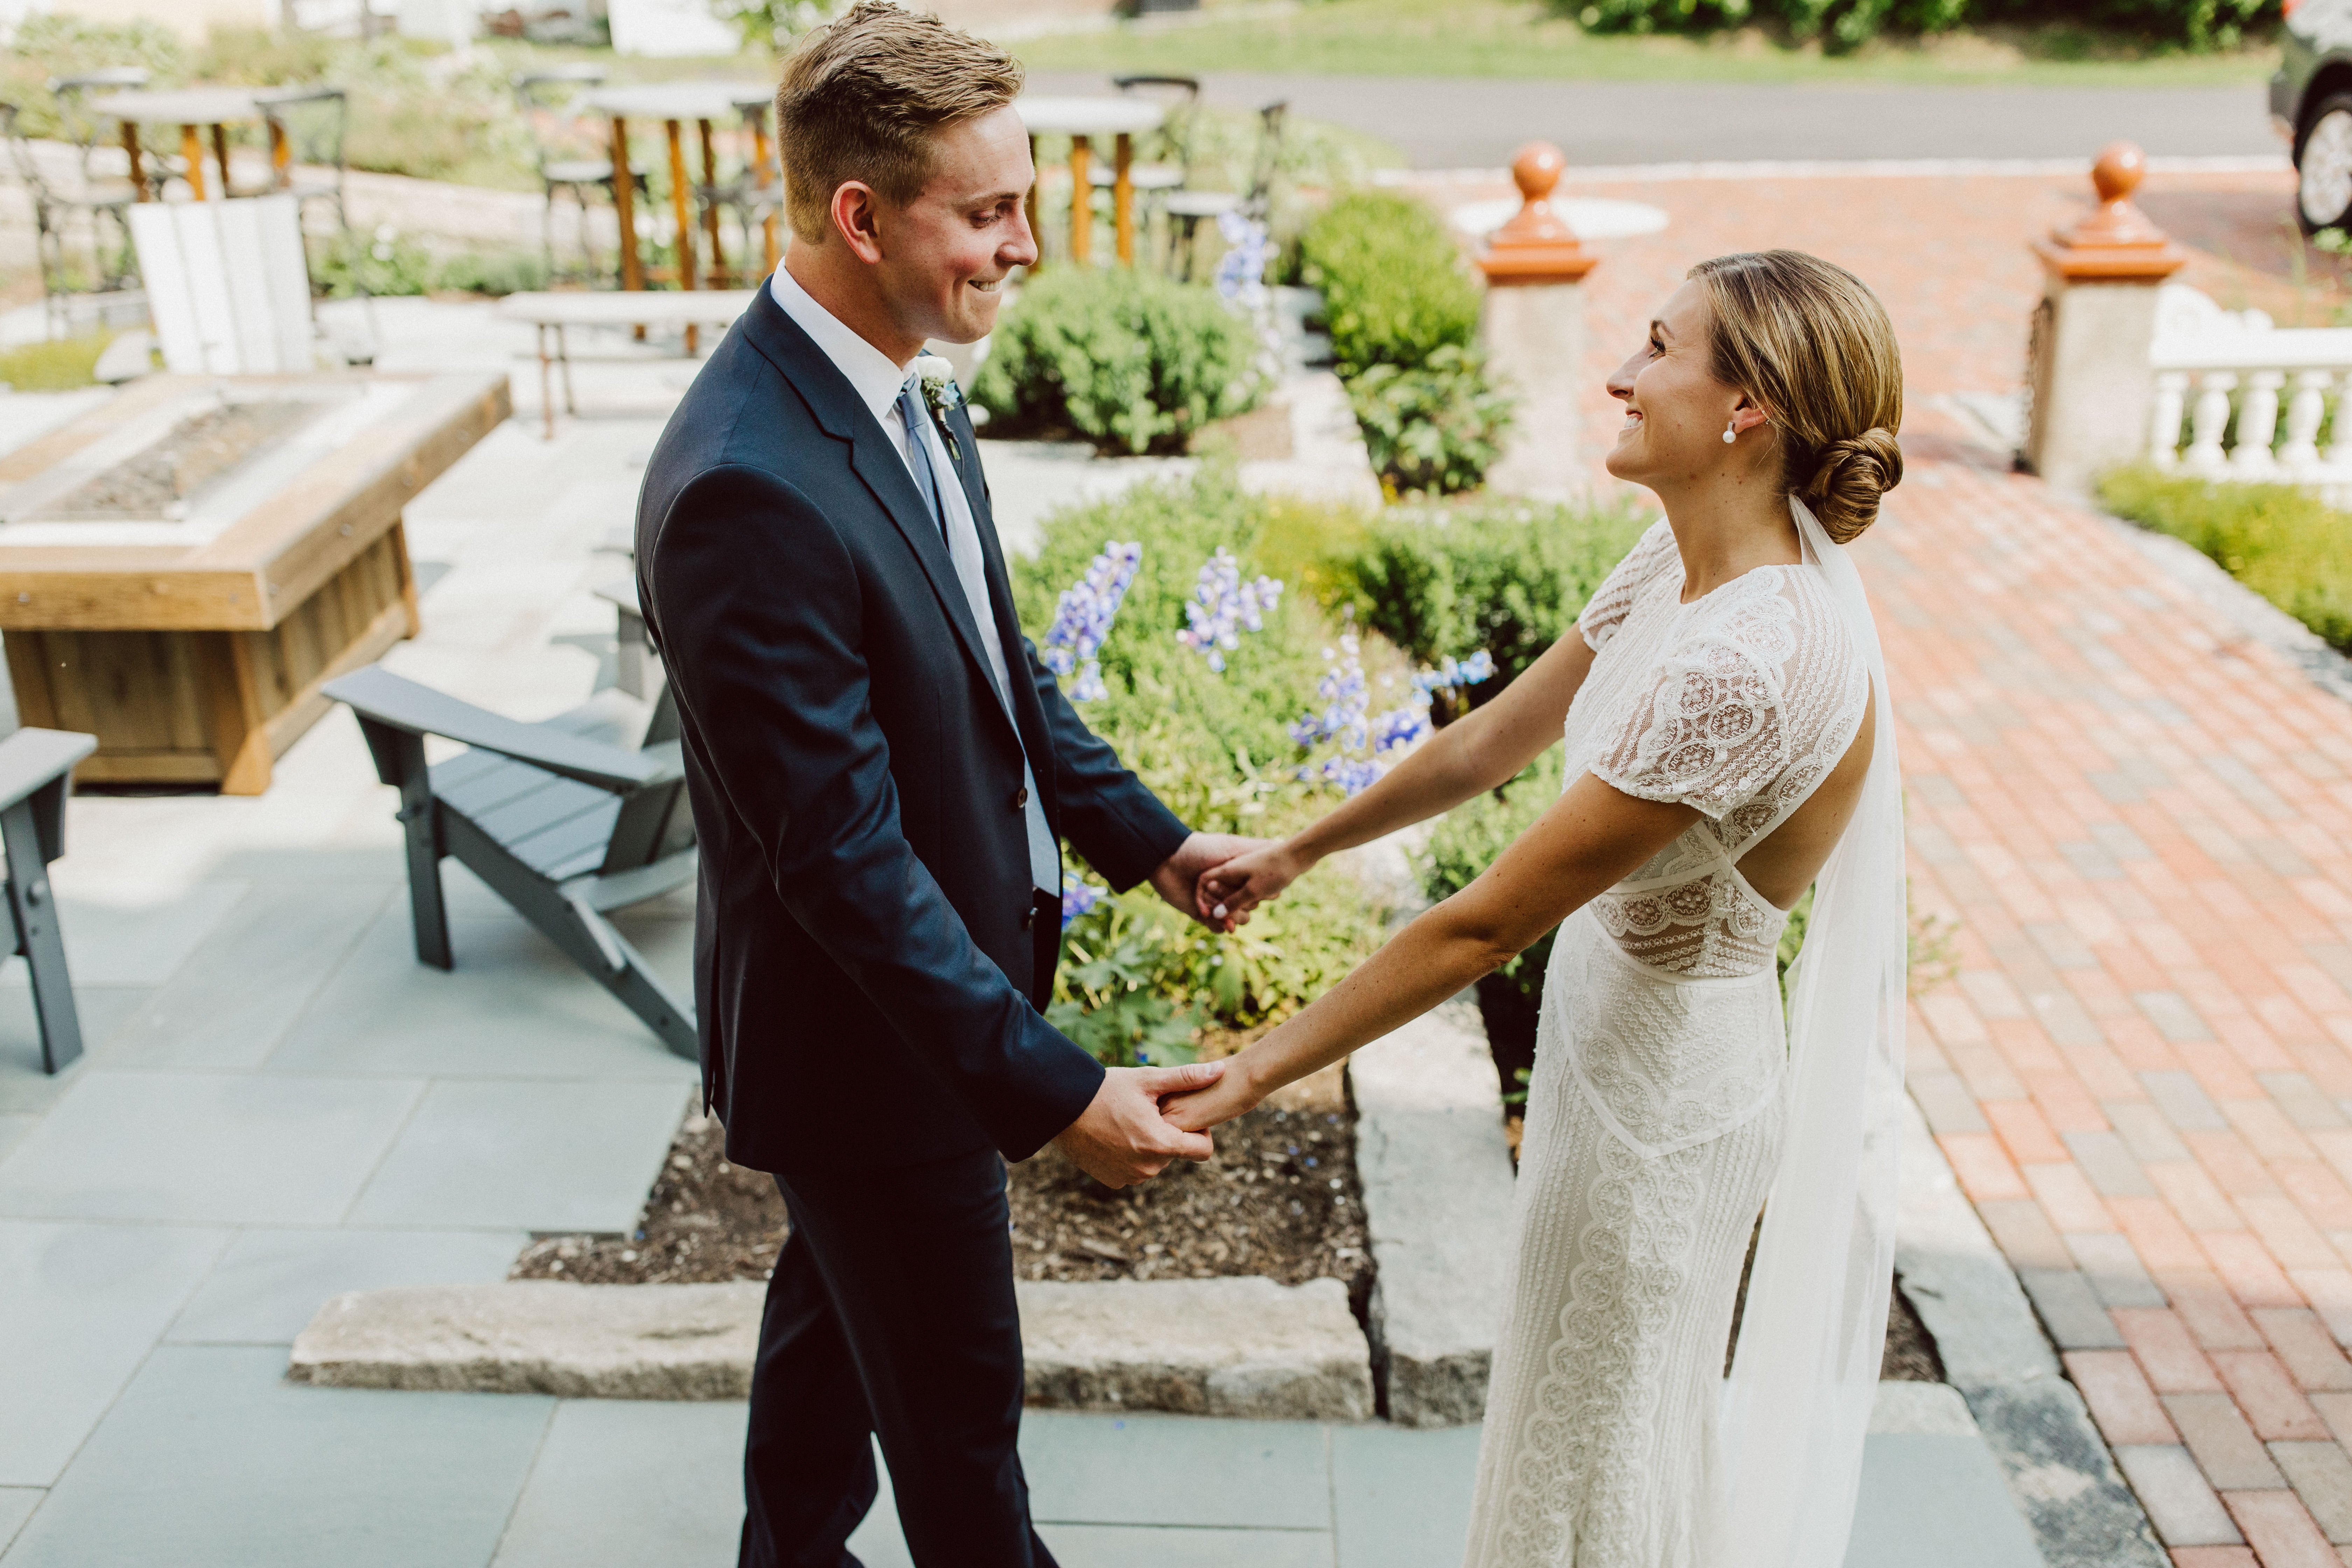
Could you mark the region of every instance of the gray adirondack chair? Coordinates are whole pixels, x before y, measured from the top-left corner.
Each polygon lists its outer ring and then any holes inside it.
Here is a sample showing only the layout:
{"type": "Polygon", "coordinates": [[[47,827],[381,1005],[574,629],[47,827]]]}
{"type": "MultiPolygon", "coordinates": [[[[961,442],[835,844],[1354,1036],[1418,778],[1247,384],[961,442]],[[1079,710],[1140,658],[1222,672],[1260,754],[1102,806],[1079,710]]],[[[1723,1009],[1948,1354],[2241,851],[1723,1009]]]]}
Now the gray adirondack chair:
{"type": "Polygon", "coordinates": [[[420,962],[450,970],[453,959],[439,875],[440,859],[455,856],[649,1026],[676,1055],[699,1058],[693,1007],[673,995],[605,915],[675,889],[694,878],[698,864],[693,826],[685,793],[676,705],[666,687],[636,751],[595,737],[603,714],[593,705],[538,724],[512,721],[373,666],[331,682],[323,689],[357,715],[381,779],[401,791],[416,950],[420,962]],[[428,767],[423,740],[429,734],[458,742],[471,749],[428,767]]]}
{"type": "Polygon", "coordinates": [[[72,768],[97,748],[92,735],[23,727],[0,741],[0,842],[5,844],[7,899],[14,925],[16,950],[28,961],[45,1072],[55,1074],[83,1054],[79,1026],[47,867],[63,853],[64,805],[72,768]]]}

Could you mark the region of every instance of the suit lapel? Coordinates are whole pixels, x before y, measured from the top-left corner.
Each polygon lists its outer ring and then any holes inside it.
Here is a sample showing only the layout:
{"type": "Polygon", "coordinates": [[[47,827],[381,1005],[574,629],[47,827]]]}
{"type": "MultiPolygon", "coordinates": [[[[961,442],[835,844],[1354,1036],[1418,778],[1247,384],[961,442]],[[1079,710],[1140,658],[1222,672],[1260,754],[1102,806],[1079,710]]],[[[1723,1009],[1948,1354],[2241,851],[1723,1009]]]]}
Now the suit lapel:
{"type": "Polygon", "coordinates": [[[1050,816],[1058,803],[1052,763],[1055,752],[1033,681],[1020,627],[1013,614],[1009,575],[993,522],[992,504],[978,456],[975,434],[964,407],[961,405],[945,416],[961,455],[950,457],[963,488],[980,542],[989,596],[1008,668],[1008,683],[1016,725],[1050,816]]]}
{"type": "MultiPolygon", "coordinates": [[[[822,429],[848,446],[850,465],[915,554],[965,655],[988,689],[994,690],[994,679],[981,646],[979,633],[938,523],[924,502],[908,464],[840,371],[762,287],[741,321],[748,339],[790,380],[807,404],[822,429]]],[[[984,553],[992,530],[982,531],[984,553]]],[[[1023,738],[1024,727],[1015,722],[1016,738],[1023,738]]]]}

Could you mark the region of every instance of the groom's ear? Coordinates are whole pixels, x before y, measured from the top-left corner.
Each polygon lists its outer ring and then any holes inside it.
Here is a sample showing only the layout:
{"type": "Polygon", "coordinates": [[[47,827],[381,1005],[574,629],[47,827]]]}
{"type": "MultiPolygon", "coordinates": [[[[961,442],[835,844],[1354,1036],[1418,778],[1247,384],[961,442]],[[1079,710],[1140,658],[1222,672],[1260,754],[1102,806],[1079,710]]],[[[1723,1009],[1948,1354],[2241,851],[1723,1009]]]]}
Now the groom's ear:
{"type": "Polygon", "coordinates": [[[867,265],[878,264],[884,256],[879,228],[881,196],[866,183],[854,180],[843,182],[835,191],[828,212],[834,229],[857,258],[867,265]]]}

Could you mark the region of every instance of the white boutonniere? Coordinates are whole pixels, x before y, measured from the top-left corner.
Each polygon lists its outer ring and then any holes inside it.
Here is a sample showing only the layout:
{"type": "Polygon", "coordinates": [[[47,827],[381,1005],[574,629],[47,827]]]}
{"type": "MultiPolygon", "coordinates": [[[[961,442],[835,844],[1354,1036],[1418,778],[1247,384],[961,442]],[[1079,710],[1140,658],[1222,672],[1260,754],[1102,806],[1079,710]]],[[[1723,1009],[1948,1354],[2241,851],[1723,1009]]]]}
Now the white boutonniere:
{"type": "Polygon", "coordinates": [[[951,363],[940,355],[924,354],[917,356],[913,367],[919,382],[923,398],[953,459],[960,462],[963,459],[960,446],[948,422],[947,414],[963,404],[963,396],[956,381],[951,363]]]}

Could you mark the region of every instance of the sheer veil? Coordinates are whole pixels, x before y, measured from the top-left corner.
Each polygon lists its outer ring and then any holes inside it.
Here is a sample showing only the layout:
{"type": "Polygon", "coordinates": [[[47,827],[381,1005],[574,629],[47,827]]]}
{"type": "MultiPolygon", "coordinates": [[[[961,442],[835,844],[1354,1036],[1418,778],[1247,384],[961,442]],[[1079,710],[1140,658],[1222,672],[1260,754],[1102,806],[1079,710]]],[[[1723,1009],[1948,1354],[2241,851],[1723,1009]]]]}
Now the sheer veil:
{"type": "Polygon", "coordinates": [[[1722,1437],[1728,1495],[1711,1561],[1762,1568],[1842,1568],[1851,1531],[1864,1439],[1878,1381],[1894,1251],[1907,966],[1905,847],[1895,727],[1882,648],[1856,568],[1800,499],[1790,500],[1808,559],[1818,566],[1871,675],[1875,718],[1874,752],[1855,815],[1819,878],[1802,951],[1789,977],[1790,1082],[1784,1153],[1769,1192],[1723,1409],[1722,1437]]]}

